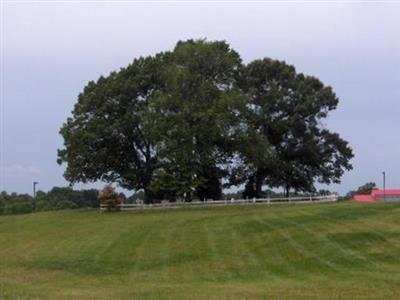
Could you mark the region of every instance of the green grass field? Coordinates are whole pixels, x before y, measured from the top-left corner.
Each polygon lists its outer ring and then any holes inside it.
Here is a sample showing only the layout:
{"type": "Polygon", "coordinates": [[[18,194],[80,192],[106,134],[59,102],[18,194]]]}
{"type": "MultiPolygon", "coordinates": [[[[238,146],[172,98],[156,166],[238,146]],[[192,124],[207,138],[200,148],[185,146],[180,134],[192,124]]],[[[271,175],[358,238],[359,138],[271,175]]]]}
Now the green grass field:
{"type": "Polygon", "coordinates": [[[283,206],[245,206],[149,211],[133,213],[107,213],[101,214],[97,211],[64,211],[0,217],[0,299],[400,299],[400,204],[372,204],[338,203],[334,204],[312,204],[283,206]]]}

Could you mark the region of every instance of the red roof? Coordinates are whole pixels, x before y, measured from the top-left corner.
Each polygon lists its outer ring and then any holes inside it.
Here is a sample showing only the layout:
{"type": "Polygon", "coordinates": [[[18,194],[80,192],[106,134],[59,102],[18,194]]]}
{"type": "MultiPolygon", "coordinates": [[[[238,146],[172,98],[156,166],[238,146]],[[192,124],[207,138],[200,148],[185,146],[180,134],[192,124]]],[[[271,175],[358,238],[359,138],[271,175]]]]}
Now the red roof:
{"type": "Polygon", "coordinates": [[[373,188],[371,195],[397,195],[395,196],[399,195],[400,197],[400,189],[385,189],[385,191],[381,190],[382,189],[375,188],[374,190],[373,188]]]}
{"type": "Polygon", "coordinates": [[[373,202],[377,201],[384,196],[399,196],[400,198],[400,189],[385,189],[385,191],[378,188],[375,188],[372,190],[370,195],[360,194],[356,194],[353,196],[353,200],[360,202],[373,202]]]}
{"type": "Polygon", "coordinates": [[[357,194],[353,196],[353,200],[354,200],[358,202],[375,202],[376,200],[370,195],[357,194]]]}

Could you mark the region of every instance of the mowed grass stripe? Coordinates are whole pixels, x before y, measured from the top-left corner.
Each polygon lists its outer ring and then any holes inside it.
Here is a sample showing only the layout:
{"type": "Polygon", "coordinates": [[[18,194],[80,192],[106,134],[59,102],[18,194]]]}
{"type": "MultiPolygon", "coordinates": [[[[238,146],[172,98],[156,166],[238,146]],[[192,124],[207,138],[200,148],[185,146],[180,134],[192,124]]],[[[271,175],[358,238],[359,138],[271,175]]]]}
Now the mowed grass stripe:
{"type": "MultiPolygon", "coordinates": [[[[342,263],[350,264],[356,261],[366,261],[366,258],[361,252],[352,250],[342,245],[342,243],[329,239],[328,236],[332,229],[333,228],[336,232],[338,229],[338,221],[330,218],[329,219],[325,217],[326,221],[322,222],[318,222],[317,225],[314,223],[301,222],[297,222],[296,225],[298,229],[303,231],[305,237],[310,238],[318,242],[318,246],[320,246],[324,251],[325,255],[329,260],[343,271],[348,272],[347,268],[342,263]]],[[[304,208],[299,211],[299,215],[307,218],[311,218],[316,217],[304,208]]],[[[341,228],[343,224],[339,224],[339,228],[341,228]]],[[[347,228],[343,229],[347,231],[347,228]]]]}
{"type": "MultiPolygon", "coordinates": [[[[297,250],[292,248],[294,246],[287,242],[287,238],[280,232],[278,227],[271,222],[273,219],[273,215],[269,215],[267,220],[261,220],[261,216],[256,215],[250,220],[254,220],[260,226],[262,231],[265,231],[265,236],[272,238],[266,240],[270,243],[264,243],[258,246],[258,253],[261,257],[263,255],[267,260],[267,266],[270,268],[274,275],[277,278],[290,276],[295,273],[295,269],[293,265],[291,265],[289,260],[290,254],[293,250],[297,253],[297,250]]],[[[260,234],[260,229],[257,229],[250,240],[254,240],[256,238],[253,236],[260,234]]]]}
{"type": "MultiPolygon", "coordinates": [[[[399,248],[395,245],[399,243],[399,233],[395,234],[397,241],[387,242],[392,238],[390,233],[386,230],[393,225],[390,221],[384,223],[384,227],[379,229],[380,220],[394,214],[398,213],[398,207],[384,204],[373,204],[370,206],[365,206],[365,217],[361,218],[356,214],[354,218],[351,218],[351,210],[346,215],[342,214],[338,217],[334,218],[328,214],[323,214],[323,218],[340,226],[341,231],[335,230],[331,230],[328,239],[338,244],[343,248],[350,252],[355,254],[360,260],[355,259],[350,262],[355,268],[358,264],[369,266],[374,265],[377,269],[384,264],[388,263],[387,258],[394,260],[398,258],[399,248]],[[372,246],[379,246],[384,248],[385,258],[371,256],[370,252],[372,246]],[[390,209],[390,215],[386,214],[388,209],[390,209]],[[354,228],[358,228],[357,232],[354,231],[354,228]],[[396,249],[392,249],[393,245],[396,249]],[[391,253],[398,253],[393,255],[391,253]]],[[[363,207],[356,203],[356,205],[363,207]]]]}
{"type": "Polygon", "coordinates": [[[243,257],[242,269],[247,271],[241,276],[243,280],[247,280],[250,281],[259,278],[272,278],[276,276],[273,273],[269,268],[266,260],[263,254],[256,250],[252,245],[254,242],[255,244],[259,241],[255,240],[249,241],[249,239],[244,235],[235,227],[230,226],[229,222],[227,222],[227,226],[231,229],[233,233],[233,237],[235,241],[241,241],[240,246],[241,244],[242,248],[238,250],[242,251],[242,259],[243,257]]]}
{"type": "Polygon", "coordinates": [[[241,206],[101,214],[96,211],[70,211],[41,213],[23,216],[1,216],[0,222],[0,299],[266,299],[400,299],[400,224],[399,220],[400,204],[364,205],[353,203],[332,204],[265,206],[241,206]]]}
{"type": "Polygon", "coordinates": [[[240,278],[243,280],[253,280],[254,278],[265,277],[271,274],[265,263],[253,250],[246,242],[246,237],[242,234],[237,226],[232,226],[230,218],[224,218],[223,231],[224,229],[224,238],[220,240],[228,238],[224,248],[228,252],[229,256],[228,257],[230,261],[235,263],[229,268],[230,275],[230,279],[235,278],[240,278]],[[236,244],[238,247],[231,247],[236,244]]]}
{"type": "MultiPolygon", "coordinates": [[[[295,231],[288,231],[284,229],[275,228],[281,235],[286,241],[287,244],[290,245],[291,249],[289,249],[287,258],[292,269],[293,275],[297,272],[302,270],[304,268],[299,268],[299,265],[303,265],[303,267],[308,267],[307,273],[311,268],[315,268],[322,275],[326,273],[327,269],[338,271],[338,267],[333,264],[327,259],[322,251],[315,253],[314,249],[309,247],[314,243],[310,243],[310,240],[314,239],[313,235],[301,235],[295,231]]],[[[297,228],[297,223],[291,222],[289,217],[286,222],[292,223],[297,228]]],[[[320,249],[323,250],[322,246],[320,249]]]]}

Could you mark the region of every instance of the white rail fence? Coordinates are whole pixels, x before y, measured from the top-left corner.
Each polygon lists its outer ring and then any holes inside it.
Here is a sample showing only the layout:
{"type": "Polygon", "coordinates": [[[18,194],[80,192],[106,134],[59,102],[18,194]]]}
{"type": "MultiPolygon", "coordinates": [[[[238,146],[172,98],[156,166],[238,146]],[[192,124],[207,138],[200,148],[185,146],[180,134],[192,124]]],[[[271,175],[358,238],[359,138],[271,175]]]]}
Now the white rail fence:
{"type": "MultiPolygon", "coordinates": [[[[147,209],[181,208],[182,207],[197,207],[214,206],[237,205],[267,205],[284,204],[307,203],[319,203],[334,202],[338,201],[338,196],[334,194],[326,196],[293,197],[278,198],[246,199],[217,200],[198,201],[186,202],[176,202],[162,201],[161,203],[151,204],[122,204],[118,205],[118,210],[125,211],[147,209]]],[[[108,206],[101,203],[100,207],[100,211],[104,211],[108,210],[108,206]]]]}

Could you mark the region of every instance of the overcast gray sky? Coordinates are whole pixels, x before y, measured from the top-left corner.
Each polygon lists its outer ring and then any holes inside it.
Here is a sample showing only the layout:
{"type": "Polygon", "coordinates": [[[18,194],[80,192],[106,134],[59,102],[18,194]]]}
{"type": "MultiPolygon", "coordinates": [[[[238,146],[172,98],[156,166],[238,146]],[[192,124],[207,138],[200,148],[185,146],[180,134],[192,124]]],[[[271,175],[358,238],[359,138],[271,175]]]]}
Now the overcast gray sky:
{"type": "Polygon", "coordinates": [[[340,99],[339,107],[326,121],[327,127],[349,141],[355,153],[353,161],[354,170],[344,176],[340,185],[333,185],[329,189],[344,193],[368,181],[374,181],[381,185],[382,171],[387,172],[387,186],[400,187],[400,2],[310,2],[296,3],[291,1],[262,3],[252,2],[233,3],[209,2],[130,3],[126,1],[107,3],[85,1],[55,2],[4,1],[2,5],[1,28],[1,91],[0,190],[31,193],[32,181],[40,181],[40,189],[47,190],[56,185],[63,186],[67,184],[62,175],[65,167],[56,164],[56,150],[63,145],[58,130],[70,114],[78,94],[88,82],[128,64],[136,57],[171,49],[177,41],[190,38],[206,38],[210,40],[226,40],[242,57],[245,62],[264,57],[283,60],[296,66],[298,71],[319,77],[324,83],[333,87],[340,99]]]}

